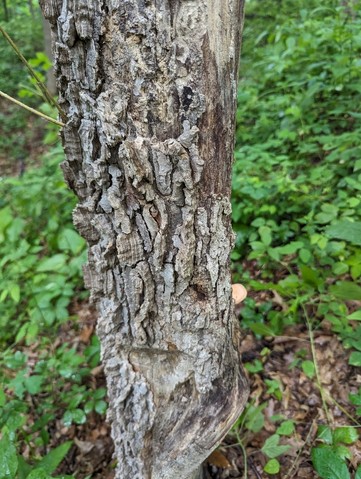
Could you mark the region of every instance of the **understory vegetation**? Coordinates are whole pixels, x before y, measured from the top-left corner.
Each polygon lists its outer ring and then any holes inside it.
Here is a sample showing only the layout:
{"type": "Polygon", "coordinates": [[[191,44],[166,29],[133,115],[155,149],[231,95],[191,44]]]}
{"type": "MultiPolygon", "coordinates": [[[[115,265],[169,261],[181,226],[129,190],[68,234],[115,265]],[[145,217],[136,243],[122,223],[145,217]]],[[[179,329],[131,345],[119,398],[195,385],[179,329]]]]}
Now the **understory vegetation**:
{"type": "MultiPolygon", "coordinates": [[[[361,107],[361,7],[354,2],[325,2],[250,0],[247,6],[239,88],[232,202],[236,241],[233,255],[233,282],[243,282],[250,294],[238,311],[243,337],[241,349],[251,385],[249,404],[221,448],[208,459],[208,477],[283,478],[361,479],[361,449],[359,437],[361,422],[361,107]]],[[[94,331],[95,317],[82,282],[82,266],[87,255],[84,241],[73,228],[71,214],[76,200],[63,181],[59,165],[64,157],[54,124],[49,126],[0,99],[0,331],[0,479],[109,479],[114,467],[105,424],[106,391],[99,361],[99,343],[94,331]],[[87,460],[89,452],[98,459],[87,460]]],[[[0,13],[2,27],[10,33],[37,73],[44,78],[49,62],[43,53],[39,12],[31,2],[16,0],[0,13]]],[[[0,90],[46,113],[57,116],[42,100],[35,85],[4,39],[0,39],[0,90]]]]}

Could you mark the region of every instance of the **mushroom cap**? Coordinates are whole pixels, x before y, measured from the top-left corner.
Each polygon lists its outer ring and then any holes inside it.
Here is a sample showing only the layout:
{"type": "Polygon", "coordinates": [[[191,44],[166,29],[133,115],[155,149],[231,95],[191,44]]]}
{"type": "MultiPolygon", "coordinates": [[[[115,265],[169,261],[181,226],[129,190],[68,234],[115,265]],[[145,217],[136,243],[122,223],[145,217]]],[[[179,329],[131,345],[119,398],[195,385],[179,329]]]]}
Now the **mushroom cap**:
{"type": "Polygon", "coordinates": [[[232,297],[236,305],[242,302],[247,296],[247,291],[245,287],[241,284],[237,283],[232,285],[232,297]]]}

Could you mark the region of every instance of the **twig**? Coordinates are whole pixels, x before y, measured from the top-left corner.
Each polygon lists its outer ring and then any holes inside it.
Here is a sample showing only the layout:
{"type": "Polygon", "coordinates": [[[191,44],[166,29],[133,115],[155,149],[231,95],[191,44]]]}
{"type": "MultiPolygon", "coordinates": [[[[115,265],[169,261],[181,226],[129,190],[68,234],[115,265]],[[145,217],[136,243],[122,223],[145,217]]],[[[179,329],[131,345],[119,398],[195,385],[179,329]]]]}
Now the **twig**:
{"type": "Polygon", "coordinates": [[[249,458],[251,467],[256,475],[257,477],[257,479],[262,479],[262,478],[259,473],[253,461],[252,457],[249,458]]]}
{"type": "Polygon", "coordinates": [[[246,479],[247,479],[248,473],[248,472],[247,453],[245,448],[241,439],[238,431],[235,431],[239,446],[240,446],[242,451],[243,457],[244,467],[243,478],[246,479]]]}
{"type": "Polygon", "coordinates": [[[355,424],[359,427],[361,427],[361,424],[355,419],[353,417],[344,407],[333,398],[331,397],[328,398],[345,414],[354,424],[355,424]]]}
{"type": "Polygon", "coordinates": [[[325,394],[322,385],[317,362],[315,345],[313,332],[310,319],[308,316],[306,309],[304,305],[302,305],[308,329],[310,340],[311,351],[314,365],[317,385],[320,392],[321,399],[323,407],[325,412],[328,424],[331,424],[332,422],[326,400],[325,394]]]}
{"type": "Polygon", "coordinates": [[[49,104],[54,106],[58,111],[63,121],[66,121],[66,115],[59,105],[55,100],[39,77],[35,71],[26,59],[22,54],[17,46],[6,31],[0,26],[0,31],[4,37],[13,49],[19,58],[24,64],[28,70],[30,74],[35,80],[37,85],[44,97],[44,98],[49,104]]]}
{"type": "Polygon", "coordinates": [[[0,90],[0,96],[3,97],[8,100],[29,111],[34,114],[35,114],[41,117],[47,121],[55,124],[58,126],[63,127],[64,125],[65,124],[48,116],[39,111],[34,109],[23,103],[8,95],[0,90]]]}

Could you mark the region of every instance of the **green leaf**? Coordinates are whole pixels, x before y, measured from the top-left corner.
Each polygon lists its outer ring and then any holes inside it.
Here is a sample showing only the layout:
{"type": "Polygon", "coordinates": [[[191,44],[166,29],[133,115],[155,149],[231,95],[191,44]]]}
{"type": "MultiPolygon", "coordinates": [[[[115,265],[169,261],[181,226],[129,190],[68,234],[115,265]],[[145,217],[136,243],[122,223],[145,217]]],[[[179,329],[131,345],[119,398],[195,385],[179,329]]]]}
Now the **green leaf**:
{"type": "Polygon", "coordinates": [[[289,445],[280,445],[279,443],[280,437],[278,434],[274,434],[268,438],[265,442],[261,450],[264,454],[270,458],[274,458],[286,452],[290,447],[289,445]]]}
{"type": "Polygon", "coordinates": [[[95,407],[95,411],[99,414],[105,414],[105,413],[107,409],[107,404],[104,400],[100,400],[96,402],[95,407]]]}
{"type": "Polygon", "coordinates": [[[26,479],[52,479],[51,477],[44,469],[36,467],[38,468],[34,469],[33,469],[27,477],[26,479]]]}
{"type": "Polygon", "coordinates": [[[32,395],[38,394],[40,392],[43,379],[43,377],[38,375],[33,375],[25,378],[24,383],[26,390],[32,395]]]}
{"type": "Polygon", "coordinates": [[[11,442],[7,433],[4,433],[3,437],[0,441],[0,479],[14,479],[18,466],[18,460],[15,447],[11,442]]]}
{"type": "Polygon", "coordinates": [[[17,479],[26,479],[32,469],[32,466],[26,463],[26,462],[23,457],[19,456],[18,457],[18,464],[17,479]]]}
{"type": "Polygon", "coordinates": [[[13,220],[13,216],[10,208],[8,206],[6,207],[1,209],[0,212],[0,242],[4,241],[4,237],[3,233],[7,227],[13,220]]]}
{"type": "Polygon", "coordinates": [[[37,272],[43,272],[50,271],[48,272],[59,271],[65,264],[67,259],[66,255],[62,254],[57,254],[49,258],[46,258],[40,261],[36,269],[37,272]]]}
{"type": "Polygon", "coordinates": [[[355,351],[353,351],[350,356],[349,360],[349,364],[353,366],[360,367],[361,365],[361,352],[355,351]]]}
{"type": "Polygon", "coordinates": [[[0,388],[0,408],[4,406],[6,402],[6,395],[3,389],[4,388],[0,388]]]}
{"type": "Polygon", "coordinates": [[[75,255],[79,254],[83,250],[85,246],[85,242],[81,236],[73,230],[66,227],[60,234],[58,238],[58,245],[60,250],[65,251],[71,251],[75,255]]]}
{"type": "Polygon", "coordinates": [[[261,239],[262,243],[268,246],[271,244],[272,240],[272,231],[270,227],[266,226],[262,226],[259,228],[259,232],[261,239]]]}
{"type": "Polygon", "coordinates": [[[357,245],[361,245],[361,222],[353,222],[343,220],[336,223],[326,228],[326,234],[331,238],[335,238],[345,240],[357,245]]]}
{"type": "Polygon", "coordinates": [[[276,249],[280,252],[279,253],[284,255],[293,254],[298,250],[304,246],[304,243],[299,241],[295,241],[283,246],[276,249]]]}
{"type": "Polygon", "coordinates": [[[86,421],[86,415],[83,410],[79,409],[75,409],[70,411],[66,411],[63,417],[63,421],[65,426],[70,426],[73,422],[77,424],[84,424],[86,421]]]}
{"type": "Polygon", "coordinates": [[[259,432],[263,428],[264,424],[264,415],[262,411],[267,407],[267,403],[263,403],[256,407],[251,404],[247,409],[245,415],[245,425],[246,429],[255,433],[259,432]]]}
{"type": "Polygon", "coordinates": [[[337,262],[332,266],[332,270],[335,275],[342,275],[348,272],[349,266],[346,264],[341,262],[337,262]]]}
{"type": "Polygon", "coordinates": [[[282,422],[280,426],[277,428],[276,433],[280,435],[290,436],[295,430],[295,428],[294,421],[290,420],[285,420],[287,421],[282,422]]]}
{"type": "Polygon", "coordinates": [[[334,432],[333,433],[333,440],[334,444],[342,443],[347,444],[351,444],[357,441],[359,436],[358,435],[357,429],[351,426],[345,426],[347,427],[342,427],[336,428],[334,432]]]}
{"type": "Polygon", "coordinates": [[[358,310],[347,316],[347,319],[357,321],[361,321],[361,309],[358,310]]]}
{"type": "Polygon", "coordinates": [[[312,256],[310,251],[308,249],[304,248],[302,248],[299,252],[299,256],[301,260],[303,263],[307,263],[311,260],[312,256]]]}
{"type": "Polygon", "coordinates": [[[278,473],[280,470],[280,464],[277,459],[270,459],[267,463],[264,468],[264,472],[265,472],[272,475],[274,474],[278,474],[278,473]]]}
{"type": "Polygon", "coordinates": [[[306,361],[302,361],[301,365],[304,373],[307,377],[311,379],[314,377],[315,373],[315,366],[313,362],[309,360],[304,360],[306,361]]]}
{"type": "Polygon", "coordinates": [[[302,265],[300,268],[302,278],[305,282],[306,283],[317,288],[317,287],[321,285],[323,281],[320,277],[317,270],[312,269],[308,266],[302,265]]]}
{"type": "Polygon", "coordinates": [[[38,463],[38,467],[41,467],[46,473],[51,474],[55,471],[64,458],[68,452],[72,445],[72,441],[68,441],[53,449],[38,463]]]}
{"type": "Polygon", "coordinates": [[[20,299],[20,288],[18,284],[12,284],[9,288],[9,292],[11,297],[15,303],[19,303],[20,299]]]}
{"type": "Polygon", "coordinates": [[[313,465],[316,471],[322,479],[350,479],[350,475],[346,463],[342,459],[335,454],[331,447],[326,446],[324,447],[318,447],[312,449],[311,454],[313,465]]]}
{"type": "Polygon", "coordinates": [[[355,283],[348,281],[339,281],[336,285],[332,285],[329,289],[330,293],[339,298],[345,300],[361,300],[361,287],[355,283]]]}
{"type": "Polygon", "coordinates": [[[252,373],[256,373],[261,371],[263,370],[263,366],[262,362],[258,359],[255,359],[254,362],[250,363],[250,362],[244,364],[244,366],[247,370],[248,371],[252,373]]]}
{"type": "Polygon", "coordinates": [[[268,326],[264,324],[260,323],[253,323],[248,327],[256,334],[258,334],[264,336],[275,336],[275,332],[268,326]]]}
{"type": "Polygon", "coordinates": [[[332,444],[333,442],[333,438],[332,431],[330,427],[325,425],[320,425],[318,428],[317,435],[317,439],[321,440],[327,444],[332,444]]]}
{"type": "Polygon", "coordinates": [[[361,464],[357,469],[355,474],[355,478],[353,479],[361,479],[361,464]]]}
{"type": "Polygon", "coordinates": [[[335,214],[334,213],[330,213],[320,212],[322,213],[318,213],[315,217],[315,221],[316,223],[325,224],[329,223],[335,218],[335,214]]]}
{"type": "Polygon", "coordinates": [[[348,447],[347,447],[343,445],[334,445],[333,448],[332,448],[335,454],[342,459],[351,459],[351,453],[348,447]]]}

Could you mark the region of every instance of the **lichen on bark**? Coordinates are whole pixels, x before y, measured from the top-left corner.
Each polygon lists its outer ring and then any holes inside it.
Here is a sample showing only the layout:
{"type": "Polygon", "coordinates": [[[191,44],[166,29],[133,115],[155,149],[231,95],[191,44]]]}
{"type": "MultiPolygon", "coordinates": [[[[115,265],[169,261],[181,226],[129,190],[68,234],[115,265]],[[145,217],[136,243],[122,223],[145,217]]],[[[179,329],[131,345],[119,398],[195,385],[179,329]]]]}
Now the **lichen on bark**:
{"type": "Polygon", "coordinates": [[[63,167],[65,178],[80,200],[74,212],[74,223],[89,244],[89,254],[83,277],[99,310],[98,328],[110,402],[109,414],[117,461],[117,479],[193,479],[198,473],[200,464],[224,436],[242,409],[247,396],[247,387],[240,366],[231,292],[229,256],[233,241],[230,219],[230,178],[233,150],[237,73],[243,0],[42,0],[42,7],[53,28],[56,73],[61,106],[68,115],[62,134],[66,157],[63,167]]]}

